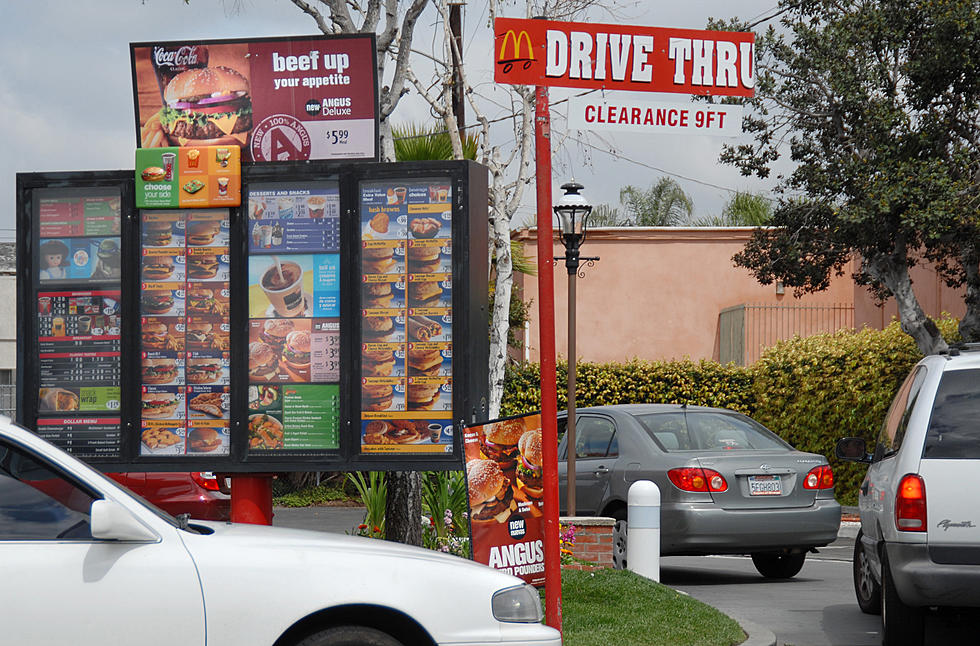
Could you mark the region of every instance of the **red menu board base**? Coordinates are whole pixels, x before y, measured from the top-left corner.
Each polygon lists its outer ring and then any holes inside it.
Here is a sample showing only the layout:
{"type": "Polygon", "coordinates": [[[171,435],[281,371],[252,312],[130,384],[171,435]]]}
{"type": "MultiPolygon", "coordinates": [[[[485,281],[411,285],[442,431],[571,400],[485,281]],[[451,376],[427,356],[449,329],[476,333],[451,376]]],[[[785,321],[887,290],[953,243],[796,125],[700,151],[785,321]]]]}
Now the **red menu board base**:
{"type": "Polygon", "coordinates": [[[272,474],[250,474],[248,475],[236,475],[232,477],[231,512],[231,522],[272,526],[272,474]]]}

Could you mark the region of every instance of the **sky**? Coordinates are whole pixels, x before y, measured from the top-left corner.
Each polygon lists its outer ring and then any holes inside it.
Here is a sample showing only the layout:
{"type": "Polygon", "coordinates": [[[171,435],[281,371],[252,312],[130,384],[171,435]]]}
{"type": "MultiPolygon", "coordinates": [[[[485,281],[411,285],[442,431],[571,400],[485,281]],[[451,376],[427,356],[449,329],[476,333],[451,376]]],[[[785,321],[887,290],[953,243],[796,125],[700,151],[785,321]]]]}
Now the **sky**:
{"type": "MultiPolygon", "coordinates": [[[[26,2],[5,2],[0,31],[0,139],[5,147],[0,164],[0,241],[15,239],[15,175],[20,172],[132,169],[136,139],[129,43],[162,40],[241,38],[319,34],[314,21],[286,0],[189,0],[87,0],[80,2],[33,0],[26,2]]],[[[564,100],[574,91],[552,87],[550,96],[555,133],[553,140],[553,192],[557,201],[558,186],[572,177],[585,186],[583,193],[591,203],[616,206],[622,186],[649,187],[665,174],[673,177],[693,200],[696,217],[718,214],[735,190],[769,194],[772,183],[741,177],[736,169],[717,163],[722,144],[738,140],[686,135],[604,135],[601,139],[587,132],[563,132],[564,100]]],[[[614,16],[601,10],[588,17],[592,22],[625,22],[647,26],[703,29],[709,17],[755,19],[772,14],[778,0],[687,0],[680,2],[648,0],[620,7],[614,16]]],[[[492,84],[492,55],[486,0],[469,0],[464,10],[464,61],[491,118],[505,113],[507,89],[492,84]]],[[[394,123],[418,123],[430,120],[428,109],[417,96],[404,96],[393,118],[394,123]]],[[[439,52],[434,12],[430,7],[420,20],[415,49],[439,52]]],[[[647,94],[644,100],[686,102],[686,95],[647,94]]],[[[528,189],[521,214],[528,218],[533,211],[534,187],[528,189]]],[[[516,3],[503,3],[503,15],[523,17],[516,3]]],[[[497,134],[506,147],[506,131],[497,134]]]]}

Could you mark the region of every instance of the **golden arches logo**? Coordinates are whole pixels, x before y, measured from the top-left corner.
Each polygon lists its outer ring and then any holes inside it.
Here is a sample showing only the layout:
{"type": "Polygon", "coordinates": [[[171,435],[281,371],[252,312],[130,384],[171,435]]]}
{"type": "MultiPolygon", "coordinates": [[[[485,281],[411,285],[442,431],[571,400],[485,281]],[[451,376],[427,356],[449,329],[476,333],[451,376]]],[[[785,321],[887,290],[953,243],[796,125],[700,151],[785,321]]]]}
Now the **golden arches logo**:
{"type": "Polygon", "coordinates": [[[509,73],[512,69],[514,63],[523,62],[522,69],[527,70],[535,59],[530,37],[526,30],[521,30],[518,35],[512,28],[504,34],[499,54],[498,65],[503,65],[503,73],[509,73]],[[513,43],[512,50],[512,58],[505,59],[507,48],[509,42],[513,43]],[[526,42],[527,50],[527,58],[521,58],[521,44],[526,42]]]}

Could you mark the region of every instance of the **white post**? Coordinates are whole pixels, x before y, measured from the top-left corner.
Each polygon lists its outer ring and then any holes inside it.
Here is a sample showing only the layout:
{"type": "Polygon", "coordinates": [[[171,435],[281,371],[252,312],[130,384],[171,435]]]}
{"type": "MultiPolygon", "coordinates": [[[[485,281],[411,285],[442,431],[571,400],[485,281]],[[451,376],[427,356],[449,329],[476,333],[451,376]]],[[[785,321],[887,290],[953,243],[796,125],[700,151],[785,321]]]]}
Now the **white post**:
{"type": "Polygon", "coordinates": [[[628,569],[649,579],[660,582],[660,516],[661,496],[660,491],[656,484],[647,480],[633,482],[628,491],[628,514],[627,565],[628,569]]]}

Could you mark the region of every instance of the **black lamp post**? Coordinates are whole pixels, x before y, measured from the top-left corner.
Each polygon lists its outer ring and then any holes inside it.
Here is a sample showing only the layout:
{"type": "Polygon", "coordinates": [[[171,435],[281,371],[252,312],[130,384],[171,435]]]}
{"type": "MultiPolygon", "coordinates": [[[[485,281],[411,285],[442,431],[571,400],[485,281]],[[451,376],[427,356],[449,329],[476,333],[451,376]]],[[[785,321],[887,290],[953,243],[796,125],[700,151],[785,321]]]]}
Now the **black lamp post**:
{"type": "Polygon", "coordinates": [[[586,236],[588,218],[593,208],[579,192],[585,187],[573,180],[560,186],[565,192],[560,201],[553,209],[558,218],[561,240],[566,250],[566,255],[555,260],[564,260],[568,275],[568,388],[567,392],[568,412],[566,432],[567,438],[567,515],[576,516],[575,491],[576,487],[575,470],[576,444],[575,425],[575,391],[576,369],[575,333],[576,309],[576,280],[579,270],[580,261],[585,260],[591,263],[599,259],[579,257],[579,249],[586,236]]]}

